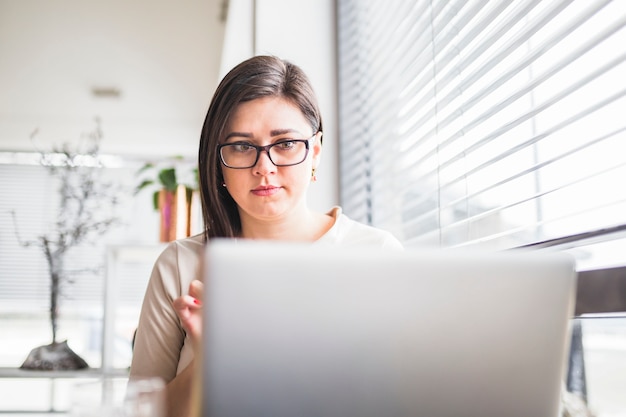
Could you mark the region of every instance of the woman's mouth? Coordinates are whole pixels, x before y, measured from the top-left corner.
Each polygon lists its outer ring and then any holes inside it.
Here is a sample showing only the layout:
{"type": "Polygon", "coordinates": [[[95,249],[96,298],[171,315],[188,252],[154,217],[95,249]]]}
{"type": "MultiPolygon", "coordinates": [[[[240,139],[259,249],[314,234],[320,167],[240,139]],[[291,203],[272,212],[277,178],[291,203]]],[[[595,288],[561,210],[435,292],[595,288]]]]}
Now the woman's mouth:
{"type": "Polygon", "coordinates": [[[259,186],[251,191],[254,195],[259,196],[270,196],[276,194],[280,189],[280,187],[272,186],[259,186]]]}

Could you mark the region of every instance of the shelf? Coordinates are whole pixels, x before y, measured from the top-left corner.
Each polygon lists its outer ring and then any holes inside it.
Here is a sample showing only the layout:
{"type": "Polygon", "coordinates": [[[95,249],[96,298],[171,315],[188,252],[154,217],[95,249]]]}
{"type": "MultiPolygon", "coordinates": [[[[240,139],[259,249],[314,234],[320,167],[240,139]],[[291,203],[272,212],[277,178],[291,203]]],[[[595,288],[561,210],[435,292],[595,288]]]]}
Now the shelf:
{"type": "Polygon", "coordinates": [[[109,378],[128,378],[129,369],[113,369],[105,370],[101,368],[90,368],[79,370],[52,370],[48,371],[42,370],[29,370],[18,368],[0,367],[0,378],[36,378],[43,379],[47,378],[51,379],[68,378],[100,378],[104,377],[109,378]]]}

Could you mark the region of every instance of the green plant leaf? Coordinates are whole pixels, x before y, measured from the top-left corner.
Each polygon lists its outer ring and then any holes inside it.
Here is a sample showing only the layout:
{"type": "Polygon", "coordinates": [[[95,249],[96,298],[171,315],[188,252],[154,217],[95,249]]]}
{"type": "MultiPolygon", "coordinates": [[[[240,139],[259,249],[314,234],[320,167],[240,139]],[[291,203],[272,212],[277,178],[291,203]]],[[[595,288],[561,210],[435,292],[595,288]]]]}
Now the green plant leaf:
{"type": "Polygon", "coordinates": [[[135,195],[148,186],[153,184],[155,182],[152,180],[143,180],[135,189],[134,193],[135,195]]]}
{"type": "Polygon", "coordinates": [[[140,174],[146,171],[155,167],[156,166],[152,163],[150,162],[146,162],[137,172],[137,174],[140,174]]]}
{"type": "Polygon", "coordinates": [[[177,187],[176,173],[175,168],[167,168],[160,171],[158,176],[161,183],[166,190],[171,191],[175,191],[177,187]]]}

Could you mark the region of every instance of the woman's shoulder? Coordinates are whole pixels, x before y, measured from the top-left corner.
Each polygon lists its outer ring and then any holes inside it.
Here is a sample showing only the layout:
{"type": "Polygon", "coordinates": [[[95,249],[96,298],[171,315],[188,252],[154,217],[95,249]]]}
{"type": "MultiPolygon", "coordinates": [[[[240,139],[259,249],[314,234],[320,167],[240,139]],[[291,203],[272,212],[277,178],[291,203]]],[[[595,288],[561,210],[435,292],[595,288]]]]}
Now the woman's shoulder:
{"type": "Polygon", "coordinates": [[[356,246],[360,245],[365,246],[375,246],[393,249],[402,249],[403,245],[393,234],[388,231],[365,224],[354,220],[343,213],[341,207],[335,206],[327,214],[335,218],[335,223],[331,228],[318,242],[323,243],[356,246]]]}
{"type": "Polygon", "coordinates": [[[160,257],[175,257],[177,258],[190,256],[190,257],[194,258],[203,251],[205,244],[205,239],[203,233],[189,237],[175,240],[167,243],[160,255],[160,257]]]}
{"type": "Polygon", "coordinates": [[[155,263],[153,273],[153,277],[158,277],[164,286],[177,293],[186,292],[190,282],[195,279],[200,279],[202,262],[204,251],[205,243],[203,234],[176,240],[168,243],[158,257],[155,263]]]}

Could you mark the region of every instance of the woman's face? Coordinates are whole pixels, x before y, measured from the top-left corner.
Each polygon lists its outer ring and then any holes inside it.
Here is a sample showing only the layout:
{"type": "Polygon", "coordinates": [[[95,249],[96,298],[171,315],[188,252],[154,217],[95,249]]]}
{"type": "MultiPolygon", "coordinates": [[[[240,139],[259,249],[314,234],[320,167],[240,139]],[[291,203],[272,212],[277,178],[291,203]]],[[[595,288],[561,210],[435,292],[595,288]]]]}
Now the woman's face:
{"type": "MultiPolygon", "coordinates": [[[[295,214],[306,208],[306,191],[311,180],[311,170],[317,166],[321,150],[320,139],[321,133],[317,133],[314,139],[309,142],[309,151],[305,161],[297,165],[278,167],[271,162],[267,153],[262,151],[256,164],[252,168],[234,169],[222,166],[223,179],[228,191],[238,206],[242,219],[277,220],[295,214]]],[[[280,97],[265,97],[242,103],[236,109],[226,127],[226,139],[221,143],[248,143],[259,146],[264,146],[288,139],[309,139],[315,133],[299,109],[294,104],[280,97]]]]}

